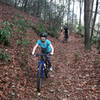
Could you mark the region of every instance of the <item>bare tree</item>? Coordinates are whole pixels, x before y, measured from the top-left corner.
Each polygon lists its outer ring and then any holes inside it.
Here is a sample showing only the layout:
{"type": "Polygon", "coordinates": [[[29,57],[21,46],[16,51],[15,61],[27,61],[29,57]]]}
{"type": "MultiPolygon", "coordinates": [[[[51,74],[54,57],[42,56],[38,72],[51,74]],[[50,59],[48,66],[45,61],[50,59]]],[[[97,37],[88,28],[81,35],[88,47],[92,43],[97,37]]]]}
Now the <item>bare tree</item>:
{"type": "Polygon", "coordinates": [[[96,20],[96,18],[98,10],[98,0],[96,0],[96,5],[95,12],[94,16],[93,21],[91,32],[90,42],[92,40],[93,32],[96,20]]]}
{"type": "Polygon", "coordinates": [[[81,26],[81,22],[82,10],[83,4],[83,0],[79,0],[80,11],[79,22],[79,26],[81,26]]]}
{"type": "Polygon", "coordinates": [[[86,49],[90,49],[91,48],[90,41],[90,26],[91,18],[92,16],[91,11],[93,11],[93,7],[92,3],[93,5],[93,0],[84,0],[84,20],[85,34],[85,42],[84,40],[85,47],[86,49]]]}
{"type": "Polygon", "coordinates": [[[75,4],[75,0],[73,0],[73,6],[72,17],[72,24],[75,24],[73,23],[74,19],[74,14],[75,4]]]}
{"type": "Polygon", "coordinates": [[[70,12],[71,0],[68,0],[68,8],[67,19],[67,23],[69,23],[70,17],[70,12]]]}
{"type": "Polygon", "coordinates": [[[15,8],[17,5],[17,1],[19,0],[15,0],[15,8]]]}
{"type": "Polygon", "coordinates": [[[26,9],[28,2],[28,0],[25,0],[23,1],[24,5],[23,7],[24,9],[25,12],[27,8],[26,9]]]}

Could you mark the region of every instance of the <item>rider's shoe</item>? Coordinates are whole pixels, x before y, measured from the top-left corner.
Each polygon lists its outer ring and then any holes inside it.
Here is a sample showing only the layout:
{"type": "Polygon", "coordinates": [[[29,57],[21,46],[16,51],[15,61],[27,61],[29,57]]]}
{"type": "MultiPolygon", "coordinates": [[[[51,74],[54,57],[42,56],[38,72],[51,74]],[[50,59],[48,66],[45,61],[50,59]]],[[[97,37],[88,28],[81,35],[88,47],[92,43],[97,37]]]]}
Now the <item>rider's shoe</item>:
{"type": "Polygon", "coordinates": [[[42,94],[40,92],[36,95],[40,96],[42,94]]]}
{"type": "Polygon", "coordinates": [[[52,65],[49,69],[51,71],[53,71],[52,65]]]}

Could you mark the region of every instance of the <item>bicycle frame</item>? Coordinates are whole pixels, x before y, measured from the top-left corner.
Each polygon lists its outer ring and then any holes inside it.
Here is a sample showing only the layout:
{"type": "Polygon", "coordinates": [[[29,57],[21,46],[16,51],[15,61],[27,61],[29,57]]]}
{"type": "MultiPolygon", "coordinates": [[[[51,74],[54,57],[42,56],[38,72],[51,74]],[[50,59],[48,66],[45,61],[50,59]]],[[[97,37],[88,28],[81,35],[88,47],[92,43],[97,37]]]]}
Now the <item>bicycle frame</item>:
{"type": "Polygon", "coordinates": [[[45,68],[44,64],[45,66],[45,61],[41,60],[38,62],[38,70],[37,75],[39,71],[41,72],[40,75],[41,78],[44,78],[45,77],[44,72],[45,68]]]}
{"type": "Polygon", "coordinates": [[[40,54],[36,55],[37,56],[41,56],[41,58],[39,62],[38,61],[38,65],[37,78],[37,91],[40,92],[41,84],[43,77],[44,79],[46,75],[46,78],[48,73],[46,66],[46,56],[47,55],[43,54],[38,55],[40,54]]]}

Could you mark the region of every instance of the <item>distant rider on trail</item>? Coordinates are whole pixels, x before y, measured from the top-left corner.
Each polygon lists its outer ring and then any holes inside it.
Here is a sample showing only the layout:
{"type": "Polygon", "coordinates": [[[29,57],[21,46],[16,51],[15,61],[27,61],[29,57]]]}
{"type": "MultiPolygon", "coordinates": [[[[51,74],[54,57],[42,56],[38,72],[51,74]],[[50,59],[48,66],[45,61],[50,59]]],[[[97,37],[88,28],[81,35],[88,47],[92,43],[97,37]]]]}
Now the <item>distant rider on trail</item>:
{"type": "Polygon", "coordinates": [[[61,28],[61,33],[63,33],[64,37],[64,38],[63,42],[67,42],[68,40],[69,35],[69,31],[67,26],[65,26],[61,28]]]}

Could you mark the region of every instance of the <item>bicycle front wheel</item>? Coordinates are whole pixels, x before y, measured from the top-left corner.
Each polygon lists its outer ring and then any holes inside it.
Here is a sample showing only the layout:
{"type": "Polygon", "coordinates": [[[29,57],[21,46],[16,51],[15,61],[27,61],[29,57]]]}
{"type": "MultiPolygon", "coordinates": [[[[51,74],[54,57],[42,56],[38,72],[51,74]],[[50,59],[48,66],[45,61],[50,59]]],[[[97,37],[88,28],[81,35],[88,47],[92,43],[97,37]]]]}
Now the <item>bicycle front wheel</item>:
{"type": "Polygon", "coordinates": [[[41,74],[42,64],[40,64],[38,68],[37,77],[37,91],[40,92],[40,90],[42,83],[42,79],[41,74]]]}

